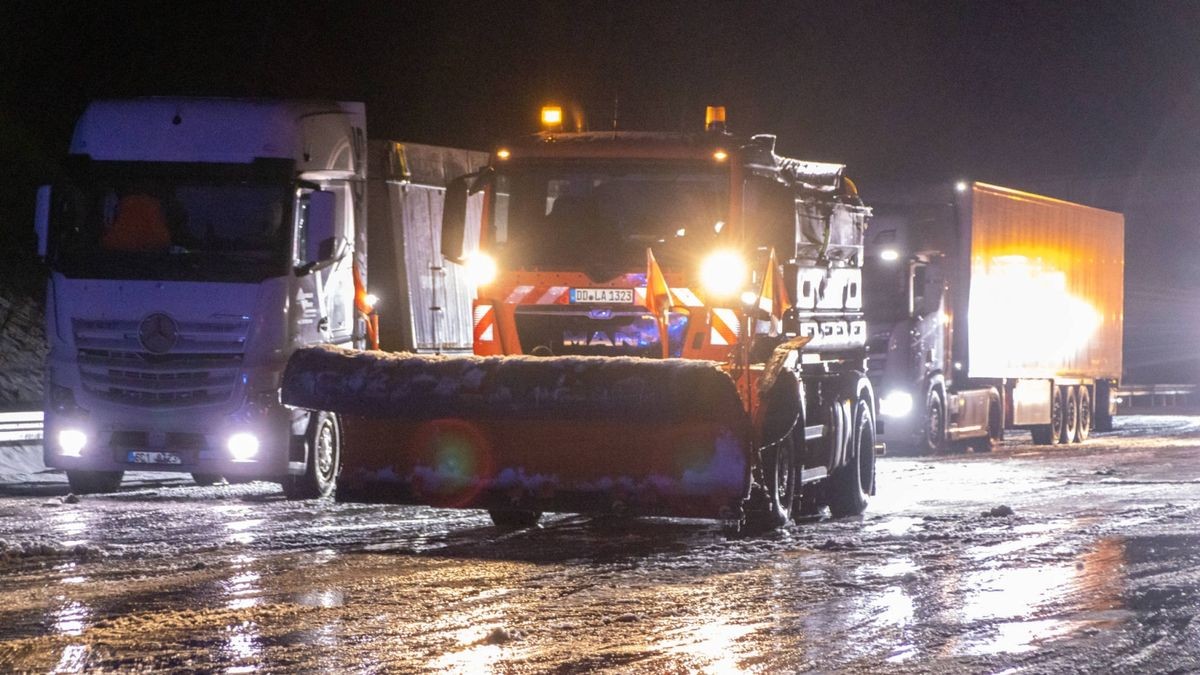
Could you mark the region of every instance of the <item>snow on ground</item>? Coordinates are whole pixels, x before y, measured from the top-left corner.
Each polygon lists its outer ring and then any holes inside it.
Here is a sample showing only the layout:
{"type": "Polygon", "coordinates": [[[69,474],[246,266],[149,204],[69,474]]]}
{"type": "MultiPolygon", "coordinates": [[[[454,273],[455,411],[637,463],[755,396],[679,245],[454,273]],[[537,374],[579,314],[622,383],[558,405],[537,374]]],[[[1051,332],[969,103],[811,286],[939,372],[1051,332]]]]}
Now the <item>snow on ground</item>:
{"type": "Polygon", "coordinates": [[[837,672],[1193,672],[1200,669],[1200,502],[1200,418],[1119,417],[1119,429],[1082,447],[1037,449],[1018,433],[993,453],[880,460],[880,492],[863,518],[805,522],[761,537],[729,539],[711,522],[658,519],[618,520],[555,514],[533,531],[501,532],[481,512],[284,500],[270,483],[194,487],[181,477],[147,474],[115,495],[72,498],[55,483],[0,486],[0,669],[45,671],[90,669],[522,672],[837,672]]]}

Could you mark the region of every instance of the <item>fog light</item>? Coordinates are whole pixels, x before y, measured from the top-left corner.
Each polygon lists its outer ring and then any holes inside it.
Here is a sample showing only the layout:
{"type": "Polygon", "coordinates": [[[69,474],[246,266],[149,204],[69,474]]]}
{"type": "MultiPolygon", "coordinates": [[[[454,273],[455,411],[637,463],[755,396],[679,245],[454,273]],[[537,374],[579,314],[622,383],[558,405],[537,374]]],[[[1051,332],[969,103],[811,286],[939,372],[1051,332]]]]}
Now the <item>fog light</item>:
{"type": "Polygon", "coordinates": [[[60,453],[65,456],[74,457],[80,457],[83,449],[86,445],[88,440],[87,435],[82,431],[75,429],[65,429],[58,432],[58,441],[60,449],[60,453]]]}
{"type": "Polygon", "coordinates": [[[227,443],[227,447],[234,462],[246,462],[253,461],[259,450],[259,442],[257,438],[254,434],[246,432],[239,432],[230,436],[227,443]]]}
{"type": "Polygon", "coordinates": [[[911,394],[901,391],[893,391],[881,398],[879,402],[879,411],[882,416],[895,418],[907,416],[911,412],[913,405],[913,400],[911,394]]]}

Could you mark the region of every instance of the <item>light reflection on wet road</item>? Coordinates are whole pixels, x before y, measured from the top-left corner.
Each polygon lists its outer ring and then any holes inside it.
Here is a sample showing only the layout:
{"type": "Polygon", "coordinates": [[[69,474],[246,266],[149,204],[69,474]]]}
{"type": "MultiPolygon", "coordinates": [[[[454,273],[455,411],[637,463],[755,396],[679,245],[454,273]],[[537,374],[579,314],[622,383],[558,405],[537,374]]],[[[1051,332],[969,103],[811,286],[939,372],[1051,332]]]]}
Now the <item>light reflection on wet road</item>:
{"type": "Polygon", "coordinates": [[[271,486],[257,484],[203,488],[169,482],[64,504],[59,487],[0,491],[0,670],[77,672],[88,670],[358,671],[765,672],[792,671],[997,672],[1012,668],[1032,672],[1199,670],[1200,660],[1200,418],[1125,417],[1119,431],[1079,448],[1042,450],[1013,439],[994,454],[880,460],[880,493],[864,518],[810,522],[757,538],[727,540],[711,522],[550,517],[540,530],[500,533],[478,512],[282,501],[271,486]],[[985,514],[1001,504],[1013,508],[1011,517],[985,514]]]}

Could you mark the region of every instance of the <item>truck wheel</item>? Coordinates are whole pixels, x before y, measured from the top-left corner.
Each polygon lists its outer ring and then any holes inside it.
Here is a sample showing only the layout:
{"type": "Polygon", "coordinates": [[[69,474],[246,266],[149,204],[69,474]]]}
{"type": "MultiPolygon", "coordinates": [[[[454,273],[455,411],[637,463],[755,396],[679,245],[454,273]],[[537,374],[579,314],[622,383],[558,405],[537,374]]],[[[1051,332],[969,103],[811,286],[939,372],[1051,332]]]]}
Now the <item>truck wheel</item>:
{"type": "Polygon", "coordinates": [[[493,509],[488,512],[494,525],[498,528],[507,530],[528,529],[536,526],[542,514],[538,511],[528,510],[505,510],[493,509]]]}
{"type": "Polygon", "coordinates": [[[123,477],[123,471],[116,471],[112,472],[100,471],[67,470],[66,473],[69,484],[73,493],[78,494],[113,493],[119,486],[123,477]]]}
{"type": "Polygon", "coordinates": [[[1094,416],[1090,391],[1087,386],[1081,386],[1078,391],[1078,405],[1079,413],[1075,441],[1081,443],[1085,441],[1089,438],[1094,416]]]}
{"type": "Polygon", "coordinates": [[[945,436],[946,422],[945,405],[937,391],[930,391],[927,402],[926,412],[920,445],[922,454],[939,453],[945,448],[945,436]]]}
{"type": "Polygon", "coordinates": [[[191,473],[193,480],[198,486],[211,486],[222,481],[222,477],[216,474],[196,473],[191,473]]]}
{"type": "Polygon", "coordinates": [[[748,531],[758,532],[774,529],[786,524],[792,515],[797,497],[796,453],[794,447],[794,433],[788,433],[784,438],[762,451],[762,465],[760,469],[762,481],[761,499],[754,499],[752,507],[748,510],[746,527],[748,531]]]}
{"type": "Polygon", "coordinates": [[[1054,387],[1051,396],[1051,422],[1047,425],[1039,425],[1031,429],[1034,443],[1041,445],[1057,445],[1061,440],[1064,421],[1064,402],[1061,388],[1054,387]]]}
{"type": "Polygon", "coordinates": [[[1074,442],[1079,418],[1077,388],[1073,386],[1067,386],[1060,389],[1060,395],[1063,400],[1063,422],[1059,439],[1061,444],[1068,444],[1074,442]]]}
{"type": "Polygon", "coordinates": [[[875,465],[875,427],[867,401],[859,400],[855,408],[853,433],[846,464],[835,469],[829,477],[830,513],[835,517],[859,515],[865,510],[874,481],[875,465]]]}
{"type": "Polygon", "coordinates": [[[307,450],[305,473],[300,476],[289,476],[284,478],[282,485],[285,495],[290,499],[309,499],[329,496],[333,492],[340,465],[340,454],[341,438],[340,427],[336,415],[324,411],[312,413],[305,441],[307,450]]]}

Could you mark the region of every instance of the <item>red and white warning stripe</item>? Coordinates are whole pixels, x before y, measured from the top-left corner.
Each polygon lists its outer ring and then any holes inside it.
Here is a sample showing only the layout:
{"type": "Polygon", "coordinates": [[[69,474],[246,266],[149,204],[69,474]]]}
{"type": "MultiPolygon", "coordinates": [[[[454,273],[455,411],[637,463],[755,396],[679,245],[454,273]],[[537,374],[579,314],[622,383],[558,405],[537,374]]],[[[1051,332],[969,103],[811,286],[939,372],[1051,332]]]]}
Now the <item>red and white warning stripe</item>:
{"type": "Polygon", "coordinates": [[[726,346],[737,343],[739,332],[739,323],[737,314],[734,310],[726,308],[712,308],[710,316],[711,322],[709,341],[711,345],[726,346]]]}
{"type": "Polygon", "coordinates": [[[474,339],[476,342],[487,341],[493,341],[495,338],[495,314],[494,307],[489,304],[479,304],[474,307],[473,319],[474,323],[474,339]]]}

